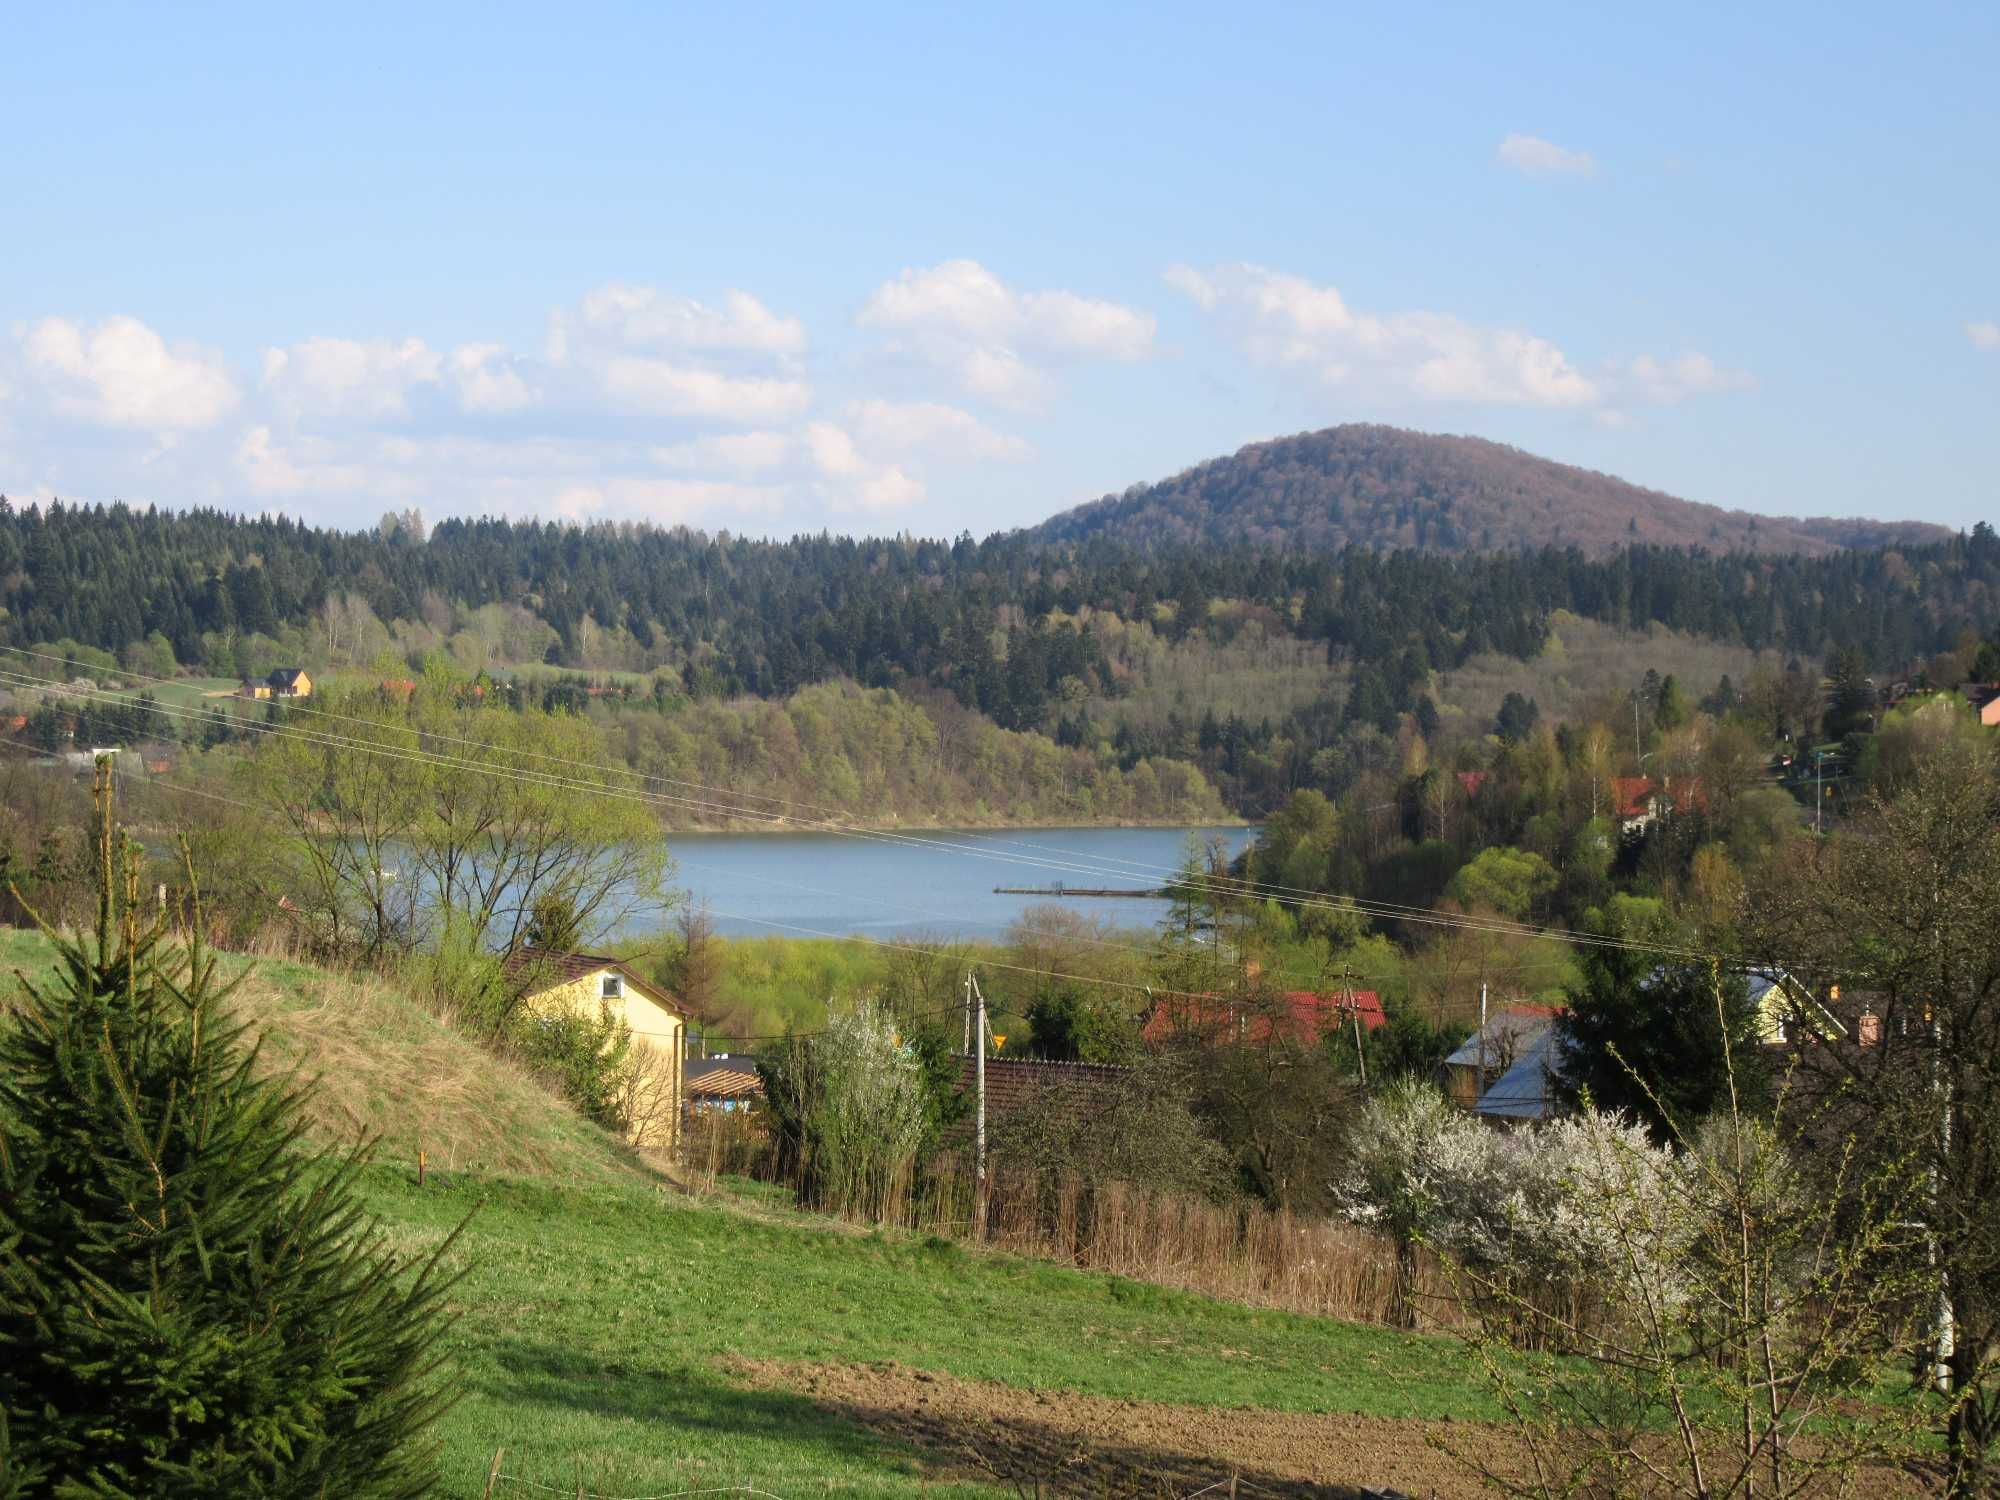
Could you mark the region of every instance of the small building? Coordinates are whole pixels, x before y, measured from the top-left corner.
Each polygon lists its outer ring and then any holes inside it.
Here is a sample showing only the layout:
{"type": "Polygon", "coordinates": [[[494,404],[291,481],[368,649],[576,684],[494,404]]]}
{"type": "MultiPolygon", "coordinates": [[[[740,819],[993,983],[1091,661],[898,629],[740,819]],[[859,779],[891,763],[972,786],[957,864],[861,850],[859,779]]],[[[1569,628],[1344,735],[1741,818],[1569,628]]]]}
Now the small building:
{"type": "Polygon", "coordinates": [[[1562,1114],[1566,1107],[1560,1081],[1561,1032],[1551,1021],[1527,1041],[1509,1067],[1482,1093],[1473,1112],[1485,1122],[1503,1128],[1546,1121],[1562,1114]]]}
{"type": "Polygon", "coordinates": [[[754,1060],[749,1057],[723,1054],[715,1057],[686,1060],[683,1065],[683,1111],[684,1115],[748,1112],[760,1107],[765,1097],[764,1086],[754,1060]]]}
{"type": "Polygon", "coordinates": [[[678,1138],[684,1082],[683,1061],[687,1016],[675,997],[653,985],[616,957],[576,952],[561,953],[525,946],[508,957],[506,971],[529,1011],[546,1016],[612,1014],[629,1026],[640,1074],[631,1134],[637,1144],[669,1148],[678,1138]]]}
{"type": "Polygon", "coordinates": [[[1552,1029],[1557,1007],[1543,1005],[1510,1004],[1489,1015],[1483,1030],[1477,1031],[1447,1057],[1443,1065],[1446,1096],[1454,1106],[1478,1114],[1488,1093],[1523,1058],[1535,1051],[1544,1037],[1552,1029]]]}
{"type": "MultiPolygon", "coordinates": [[[[1757,1015],[1756,1026],[1759,1042],[1775,1048],[1800,1043],[1831,1043],[1849,1039],[1850,1028],[1800,981],[1784,970],[1760,970],[1746,973],[1749,1000],[1757,1015]]],[[[1875,1027],[1876,1035],[1864,1044],[1879,1040],[1879,1020],[1875,1027]]],[[[1831,998],[1838,1000],[1837,986],[1831,998]]]]}
{"type": "Polygon", "coordinates": [[[1969,705],[1981,724],[1988,727],[2000,727],[2000,684],[1968,684],[1963,690],[1969,705]]]}
{"type": "Polygon", "coordinates": [[[1387,1022],[1378,992],[1368,990],[1333,992],[1288,991],[1251,999],[1231,999],[1210,995],[1166,995],[1158,998],[1142,1027],[1142,1039],[1153,1047],[1175,1040],[1192,1038],[1211,1046],[1243,1041],[1261,1045],[1275,1036],[1310,1045],[1357,1022],[1369,1032],[1387,1022]]]}
{"type": "Polygon", "coordinates": [[[1659,794],[1650,776],[1632,777],[1612,777],[1609,782],[1612,816],[1622,832],[1639,832],[1650,826],[1659,813],[1659,794]]]}
{"type": "Polygon", "coordinates": [[[288,699],[292,700],[310,698],[314,689],[313,681],[303,668],[289,667],[275,669],[264,678],[244,680],[239,689],[239,697],[254,700],[288,699]]]}

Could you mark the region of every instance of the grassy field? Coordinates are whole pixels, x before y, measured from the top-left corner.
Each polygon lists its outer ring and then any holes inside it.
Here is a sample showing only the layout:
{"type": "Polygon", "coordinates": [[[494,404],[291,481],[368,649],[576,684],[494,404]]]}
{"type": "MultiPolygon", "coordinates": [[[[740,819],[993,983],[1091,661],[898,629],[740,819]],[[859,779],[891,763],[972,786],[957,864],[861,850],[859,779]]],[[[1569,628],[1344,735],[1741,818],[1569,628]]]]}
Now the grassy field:
{"type": "MultiPolygon", "coordinates": [[[[502,1495],[558,1492],[627,1497],[744,1484],[786,1497],[827,1492],[888,1495],[1009,1493],[939,1468],[939,1458],[756,1374],[756,1369],[880,1363],[1030,1391],[1288,1413],[1349,1412],[1385,1417],[1495,1417],[1480,1378],[1454,1342],[1227,1303],[1102,1274],[895,1233],[864,1233],[794,1212],[767,1188],[691,1196],[392,988],[283,961],[231,959],[252,969],[238,1000],[264,1032],[268,1056],[323,1076],[313,1118],[326,1136],[380,1135],[383,1146],[363,1191],[392,1246],[408,1256],[427,1254],[470,1217],[449,1259],[461,1271],[450,1349],[466,1395],[439,1427],[449,1495],[480,1496],[494,1452],[504,1448],[502,1495]],[[420,1188],[411,1164],[417,1143],[430,1150],[431,1170],[420,1188]]],[[[40,936],[0,929],[0,1002],[13,988],[13,972],[46,973],[53,951],[40,936]]]]}
{"type": "Polygon", "coordinates": [[[731,1371],[735,1360],[854,1364],[879,1361],[1038,1391],[1288,1411],[1468,1418],[1498,1416],[1454,1342],[1241,1307],[1023,1258],[967,1252],[952,1242],[850,1232],[733,1203],[704,1203],[644,1181],[584,1187],[459,1175],[419,1190],[406,1172],[379,1170],[370,1179],[369,1200],[399,1248],[425,1253],[470,1211],[475,1215],[453,1258],[468,1270],[456,1299],[463,1315],[452,1342],[468,1394],[443,1426],[450,1494],[478,1495],[493,1451],[506,1448],[505,1471],[535,1482],[621,1496],[740,1483],[788,1495],[829,1489],[896,1496],[927,1488],[915,1453],[821,1411],[800,1395],[748,1389],[731,1371]]]}

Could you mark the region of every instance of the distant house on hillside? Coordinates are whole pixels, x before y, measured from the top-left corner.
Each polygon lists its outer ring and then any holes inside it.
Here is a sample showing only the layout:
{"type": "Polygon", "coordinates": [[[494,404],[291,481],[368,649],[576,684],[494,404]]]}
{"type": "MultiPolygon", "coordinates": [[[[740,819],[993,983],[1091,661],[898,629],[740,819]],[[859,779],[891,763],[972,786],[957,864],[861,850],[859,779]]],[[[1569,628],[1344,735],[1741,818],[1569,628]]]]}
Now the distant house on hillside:
{"type": "Polygon", "coordinates": [[[566,1013],[593,1017],[607,1012],[623,1020],[631,1030],[634,1056],[640,1061],[641,1075],[632,1131],[634,1141],[650,1146],[672,1146],[678,1136],[684,1075],[682,1062],[687,1015],[676,998],[652,984],[615,957],[576,952],[562,953],[524,946],[507,959],[506,973],[529,1012],[553,1019],[566,1013]]]}
{"type": "Polygon", "coordinates": [[[1621,831],[1630,832],[1641,831],[1650,826],[1657,816],[1659,804],[1658,793],[1650,777],[1614,777],[1610,779],[1611,812],[1621,831]]]}
{"type": "Polygon", "coordinates": [[[1831,1043],[1849,1039],[1849,1027],[1820,999],[1795,977],[1783,970],[1751,971],[1746,976],[1749,1001],[1755,1012],[1758,1041],[1768,1046],[1779,1047],[1799,1043],[1831,1043]]]}
{"type": "Polygon", "coordinates": [[[1357,1020],[1370,1032],[1387,1021],[1377,991],[1359,990],[1351,993],[1281,992],[1262,1000],[1240,1001],[1205,995],[1171,995],[1158,997],[1142,1028],[1143,1041],[1154,1046],[1189,1037],[1211,1046],[1243,1041],[1260,1044],[1278,1036],[1309,1045],[1357,1020]]]}
{"type": "Polygon", "coordinates": [[[238,695],[251,700],[302,699],[312,696],[314,685],[309,675],[303,668],[281,668],[273,670],[266,678],[243,680],[238,695]]]}
{"type": "Polygon", "coordinates": [[[1707,809],[1707,797],[1700,780],[1688,777],[1658,779],[1648,776],[1610,778],[1612,814],[1622,834],[1642,832],[1660,819],[1670,817],[1677,811],[1707,809]]]}
{"type": "Polygon", "coordinates": [[[1970,706],[1981,724],[1990,727],[2000,727],[2000,684],[1968,684],[1963,690],[1970,706]]]}

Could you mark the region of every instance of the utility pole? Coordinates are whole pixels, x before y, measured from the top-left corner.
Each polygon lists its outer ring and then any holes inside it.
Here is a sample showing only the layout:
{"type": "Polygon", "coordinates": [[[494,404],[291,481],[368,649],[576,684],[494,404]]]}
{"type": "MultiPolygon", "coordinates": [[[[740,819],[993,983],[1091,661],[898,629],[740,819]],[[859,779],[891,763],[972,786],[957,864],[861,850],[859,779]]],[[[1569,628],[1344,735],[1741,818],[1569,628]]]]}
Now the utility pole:
{"type": "Polygon", "coordinates": [[[1364,1089],[1367,1085],[1367,1077],[1361,1021],[1351,982],[1351,972],[1344,970],[1343,981],[1345,1005],[1351,1015],[1354,1032],[1360,1082],[1364,1089]]]}
{"type": "Polygon", "coordinates": [[[1639,693],[1636,687],[1632,691],[1632,698],[1634,725],[1634,741],[1635,763],[1644,759],[1641,753],[1640,713],[1639,693]]]}
{"type": "MultiPolygon", "coordinates": [[[[1935,1361],[1933,1375],[1937,1391],[1948,1394],[1952,1387],[1951,1362],[1955,1353],[1955,1325],[1948,1270],[1940,1268],[1935,1313],[1935,1361]]],[[[1941,1059],[1943,1032],[1939,1007],[1931,1007],[1933,1049],[1932,1064],[1932,1087],[1941,1099],[1939,1126],[1939,1159],[1947,1157],[1950,1151],[1952,1097],[1949,1083],[1942,1078],[1941,1059]]],[[[1931,1202],[1927,1232],[1927,1247],[1930,1263],[1936,1267],[1938,1259],[1937,1223],[1941,1176],[1940,1163],[1934,1160],[1930,1173],[1931,1202]]]]}
{"type": "Polygon", "coordinates": [[[968,968],[964,989],[964,1038],[962,1044],[962,1053],[969,1055],[971,1051],[972,999],[972,976],[968,968]]]}
{"type": "Polygon", "coordinates": [[[967,983],[976,1001],[976,1019],[974,1027],[975,1121],[975,1185],[974,1230],[976,1240],[985,1238],[987,1211],[986,1086],[985,1067],[986,1003],[976,980],[968,969],[967,983]]]}
{"type": "Polygon", "coordinates": [[[1487,1037],[1488,1015],[1488,983],[1482,978],[1480,990],[1479,1015],[1477,1091],[1473,1100],[1476,1113],[1478,1101],[1487,1089],[1487,1037]]]}

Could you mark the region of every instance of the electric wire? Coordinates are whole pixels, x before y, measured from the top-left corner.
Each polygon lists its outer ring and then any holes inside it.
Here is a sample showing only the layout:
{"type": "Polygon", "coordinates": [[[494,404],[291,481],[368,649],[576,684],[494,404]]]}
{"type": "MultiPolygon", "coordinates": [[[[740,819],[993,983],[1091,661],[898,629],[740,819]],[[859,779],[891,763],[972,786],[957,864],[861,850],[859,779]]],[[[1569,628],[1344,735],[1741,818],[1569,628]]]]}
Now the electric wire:
{"type": "MultiPolygon", "coordinates": [[[[370,754],[638,802],[699,809],[781,823],[803,821],[714,801],[639,791],[575,777],[454,759],[437,753],[382,744],[304,727],[260,722],[217,710],[184,708],[155,701],[153,710],[168,716],[370,754]]],[[[1271,900],[1303,910],[1328,910],[1528,939],[1553,938],[1581,946],[1615,947],[1689,959],[1713,957],[1698,949],[1566,929],[1541,928],[1500,918],[1356,898],[1279,894],[1254,882],[1203,876],[1199,885],[1214,894],[1271,900]]],[[[1021,856],[950,842],[827,823],[810,826],[840,836],[938,850],[1020,866],[1105,878],[1119,874],[1100,865],[1082,865],[1021,856]]],[[[46,679],[0,669],[0,679],[119,705],[132,702],[126,695],[96,688],[83,690],[46,679]]],[[[411,730],[412,738],[456,738],[499,754],[516,754],[514,748],[411,730]]],[[[590,764],[586,768],[614,780],[644,779],[640,773],[590,764]]]]}

